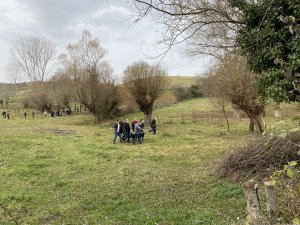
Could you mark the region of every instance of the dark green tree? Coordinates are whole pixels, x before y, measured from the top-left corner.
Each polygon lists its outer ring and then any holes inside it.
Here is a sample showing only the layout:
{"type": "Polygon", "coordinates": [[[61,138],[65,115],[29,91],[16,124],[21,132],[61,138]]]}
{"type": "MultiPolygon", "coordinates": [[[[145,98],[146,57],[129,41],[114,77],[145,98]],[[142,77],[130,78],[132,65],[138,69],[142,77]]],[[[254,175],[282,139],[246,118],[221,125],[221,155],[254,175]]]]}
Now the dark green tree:
{"type": "Polygon", "coordinates": [[[251,2],[244,0],[232,0],[231,2],[233,7],[237,7],[242,11],[245,25],[240,27],[238,32],[237,41],[241,48],[242,54],[246,56],[249,65],[255,72],[261,74],[258,78],[258,83],[260,94],[265,98],[271,98],[277,102],[288,101],[300,101],[300,87],[299,83],[300,79],[300,27],[299,23],[300,13],[300,0],[262,0],[251,2]]]}

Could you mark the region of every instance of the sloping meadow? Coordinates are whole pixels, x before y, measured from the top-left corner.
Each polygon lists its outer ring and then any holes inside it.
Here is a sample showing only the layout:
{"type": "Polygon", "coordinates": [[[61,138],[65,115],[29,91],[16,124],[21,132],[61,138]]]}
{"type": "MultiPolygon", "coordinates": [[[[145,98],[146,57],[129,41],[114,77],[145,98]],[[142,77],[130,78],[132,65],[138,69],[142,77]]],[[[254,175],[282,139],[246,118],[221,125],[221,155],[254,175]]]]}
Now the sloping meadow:
{"type": "MultiPolygon", "coordinates": [[[[231,121],[231,132],[226,132],[225,122],[206,98],[186,101],[169,107],[155,110],[154,114],[158,122],[157,135],[149,135],[147,131],[142,145],[133,145],[129,143],[112,144],[113,132],[111,128],[113,121],[109,121],[100,125],[95,124],[93,118],[88,115],[76,115],[67,117],[27,119],[15,118],[0,121],[0,224],[13,224],[17,221],[26,224],[228,224],[244,217],[246,205],[242,188],[238,185],[214,175],[214,171],[219,160],[233,145],[255,138],[247,132],[247,120],[231,121]],[[195,110],[206,113],[199,113],[199,117],[192,116],[195,110]]],[[[122,119],[142,118],[142,114],[132,114],[122,119]]]]}

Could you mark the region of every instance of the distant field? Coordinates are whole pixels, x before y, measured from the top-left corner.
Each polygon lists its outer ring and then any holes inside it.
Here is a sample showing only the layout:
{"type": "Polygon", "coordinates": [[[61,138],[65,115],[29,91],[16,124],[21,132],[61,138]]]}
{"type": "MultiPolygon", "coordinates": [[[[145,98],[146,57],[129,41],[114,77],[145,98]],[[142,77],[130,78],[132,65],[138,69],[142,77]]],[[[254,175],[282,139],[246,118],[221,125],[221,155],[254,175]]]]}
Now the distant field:
{"type": "Polygon", "coordinates": [[[194,84],[196,84],[198,78],[196,77],[185,77],[181,76],[183,77],[177,76],[169,76],[170,80],[170,86],[173,87],[189,87],[194,84]]]}
{"type": "MultiPolygon", "coordinates": [[[[248,119],[236,121],[230,118],[231,132],[226,132],[225,123],[219,111],[214,108],[209,99],[204,98],[187,101],[155,110],[154,115],[158,120],[158,135],[150,135],[146,132],[145,142],[141,145],[123,144],[112,144],[112,120],[100,125],[95,124],[93,117],[87,115],[53,118],[44,118],[39,114],[35,120],[30,118],[26,120],[21,117],[13,117],[9,120],[1,118],[0,143],[0,204],[9,211],[0,208],[0,224],[13,224],[11,216],[24,224],[102,224],[107,225],[116,224],[125,225],[158,224],[162,225],[233,224],[237,217],[244,218],[246,205],[242,188],[226,180],[218,179],[214,171],[220,157],[230,150],[233,145],[240,144],[256,136],[247,133],[248,119]]],[[[141,118],[141,113],[124,116],[131,120],[136,117],[141,118]]],[[[268,117],[268,124],[274,124],[278,120],[268,117]]],[[[299,111],[294,111],[293,116],[299,115],[299,111]]],[[[290,121],[291,116],[282,119],[290,121]]]]}

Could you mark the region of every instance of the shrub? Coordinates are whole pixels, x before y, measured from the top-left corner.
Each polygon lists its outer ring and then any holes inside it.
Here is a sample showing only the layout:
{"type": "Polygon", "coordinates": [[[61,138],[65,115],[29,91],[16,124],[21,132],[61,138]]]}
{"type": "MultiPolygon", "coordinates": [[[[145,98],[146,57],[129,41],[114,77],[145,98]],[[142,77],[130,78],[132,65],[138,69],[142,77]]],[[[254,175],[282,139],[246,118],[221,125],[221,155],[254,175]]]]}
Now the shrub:
{"type": "MultiPolygon", "coordinates": [[[[281,219],[288,223],[299,224],[300,212],[300,169],[295,166],[300,165],[296,161],[292,161],[288,163],[290,164],[285,165],[283,169],[275,172],[272,178],[275,185],[275,187],[278,192],[280,196],[277,201],[281,219]]],[[[300,151],[297,153],[300,154],[300,151]]]]}
{"type": "Polygon", "coordinates": [[[173,87],[171,88],[171,92],[176,98],[178,102],[179,102],[186,99],[195,98],[203,97],[204,96],[203,92],[200,87],[199,85],[192,85],[189,87],[173,87]]]}
{"type": "Polygon", "coordinates": [[[184,87],[173,87],[172,89],[171,87],[171,92],[176,98],[178,102],[182,101],[183,100],[191,98],[191,93],[190,93],[188,88],[184,87]]]}
{"type": "Polygon", "coordinates": [[[203,92],[200,87],[199,85],[192,85],[189,87],[189,91],[192,98],[197,98],[202,97],[204,96],[203,92]]]}
{"type": "Polygon", "coordinates": [[[300,157],[298,153],[300,141],[300,132],[298,131],[296,132],[292,132],[288,134],[284,133],[280,135],[274,135],[273,137],[265,136],[258,140],[253,141],[245,146],[240,148],[236,149],[224,158],[221,162],[219,166],[217,171],[223,177],[228,177],[237,180],[241,181],[246,180],[253,177],[257,177],[262,178],[270,176],[274,172],[283,168],[288,162],[293,161],[300,163],[300,157]]]}

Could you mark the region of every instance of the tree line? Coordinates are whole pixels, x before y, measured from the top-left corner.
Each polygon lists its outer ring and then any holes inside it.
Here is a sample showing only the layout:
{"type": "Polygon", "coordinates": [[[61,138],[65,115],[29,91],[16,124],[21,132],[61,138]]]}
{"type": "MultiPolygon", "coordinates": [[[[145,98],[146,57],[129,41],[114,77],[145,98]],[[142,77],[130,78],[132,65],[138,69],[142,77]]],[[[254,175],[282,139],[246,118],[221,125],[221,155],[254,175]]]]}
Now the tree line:
{"type": "Polygon", "coordinates": [[[46,110],[49,111],[54,108],[59,109],[65,107],[71,109],[70,102],[79,102],[83,105],[96,117],[98,121],[116,116],[120,113],[121,107],[122,99],[127,98],[136,103],[145,116],[145,122],[151,121],[154,101],[159,98],[168,84],[167,71],[160,65],[151,65],[144,61],[135,62],[127,67],[124,71],[121,85],[116,83],[116,79],[111,66],[105,58],[107,52],[102,46],[99,39],[93,37],[89,31],[84,31],[77,42],[71,43],[67,46],[65,52],[61,54],[57,57],[57,51],[55,45],[51,41],[41,37],[25,37],[18,40],[10,51],[10,61],[7,67],[7,71],[11,82],[15,85],[16,93],[21,82],[26,81],[30,83],[31,94],[27,104],[42,111],[46,110]]]}

